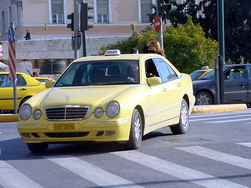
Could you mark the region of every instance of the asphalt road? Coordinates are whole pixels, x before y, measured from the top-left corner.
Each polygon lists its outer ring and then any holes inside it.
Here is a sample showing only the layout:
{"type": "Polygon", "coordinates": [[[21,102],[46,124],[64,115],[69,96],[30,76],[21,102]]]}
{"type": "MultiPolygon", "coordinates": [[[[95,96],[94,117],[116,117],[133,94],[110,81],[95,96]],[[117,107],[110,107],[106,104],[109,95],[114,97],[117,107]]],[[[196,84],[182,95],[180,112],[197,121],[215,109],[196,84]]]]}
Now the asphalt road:
{"type": "Polygon", "coordinates": [[[89,144],[91,143],[50,145],[48,152],[44,154],[35,155],[31,154],[19,137],[16,128],[17,123],[0,123],[0,149],[1,153],[0,158],[0,187],[70,187],[158,187],[184,187],[188,188],[205,187],[251,187],[251,139],[250,135],[251,131],[251,109],[248,110],[206,114],[192,114],[190,118],[190,128],[187,134],[181,135],[172,135],[169,128],[162,128],[145,136],[141,149],[135,150],[124,150],[121,145],[111,143],[103,144],[89,144]]]}

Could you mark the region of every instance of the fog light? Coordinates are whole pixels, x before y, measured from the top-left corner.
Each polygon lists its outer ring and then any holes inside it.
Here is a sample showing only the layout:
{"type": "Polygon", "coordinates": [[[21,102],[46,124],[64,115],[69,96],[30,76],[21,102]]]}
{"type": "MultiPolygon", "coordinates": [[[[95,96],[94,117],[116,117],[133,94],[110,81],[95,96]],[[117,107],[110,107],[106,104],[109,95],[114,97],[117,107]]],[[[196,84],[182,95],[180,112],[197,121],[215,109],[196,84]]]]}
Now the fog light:
{"type": "Polygon", "coordinates": [[[105,131],[105,136],[110,136],[115,134],[115,131],[105,131]]]}
{"type": "Polygon", "coordinates": [[[22,133],[23,136],[28,138],[32,138],[31,137],[29,133],[22,133]]]}

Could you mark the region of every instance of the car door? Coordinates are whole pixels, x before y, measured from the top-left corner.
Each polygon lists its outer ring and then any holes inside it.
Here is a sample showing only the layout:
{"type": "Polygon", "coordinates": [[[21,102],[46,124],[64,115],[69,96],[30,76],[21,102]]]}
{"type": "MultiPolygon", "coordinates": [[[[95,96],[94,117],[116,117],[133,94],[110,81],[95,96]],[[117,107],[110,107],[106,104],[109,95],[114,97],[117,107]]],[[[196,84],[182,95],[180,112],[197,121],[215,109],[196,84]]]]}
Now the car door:
{"type": "Polygon", "coordinates": [[[180,100],[179,101],[176,99],[180,99],[180,84],[179,80],[177,76],[170,66],[163,60],[159,58],[155,58],[150,60],[146,61],[146,71],[147,77],[152,76],[161,77],[161,84],[157,85],[151,87],[149,91],[149,99],[150,113],[147,114],[149,126],[152,126],[152,130],[153,129],[159,126],[166,125],[168,121],[171,121],[178,116],[179,116],[180,100]]]}
{"type": "MultiPolygon", "coordinates": [[[[13,110],[14,108],[14,100],[13,85],[13,81],[7,78],[6,82],[5,82],[2,84],[0,97],[1,103],[0,108],[3,110],[13,110]]],[[[27,84],[25,80],[21,74],[17,74],[16,88],[17,102],[18,106],[21,100],[21,99],[25,97],[27,92],[27,84]]]]}
{"type": "Polygon", "coordinates": [[[248,92],[248,87],[247,89],[248,83],[247,76],[248,72],[245,66],[236,66],[231,68],[225,73],[225,77],[224,84],[225,84],[224,89],[225,87],[224,94],[224,99],[225,103],[245,103],[247,102],[248,92]]]}

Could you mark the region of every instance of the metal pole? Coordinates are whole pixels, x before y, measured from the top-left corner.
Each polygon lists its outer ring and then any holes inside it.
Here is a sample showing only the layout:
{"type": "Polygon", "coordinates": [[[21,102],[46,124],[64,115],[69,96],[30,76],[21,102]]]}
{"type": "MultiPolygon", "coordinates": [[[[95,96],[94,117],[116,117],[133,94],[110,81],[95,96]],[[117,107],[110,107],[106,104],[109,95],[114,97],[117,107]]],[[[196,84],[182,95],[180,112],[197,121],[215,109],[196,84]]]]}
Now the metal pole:
{"type": "Polygon", "coordinates": [[[223,70],[223,66],[225,62],[225,44],[224,27],[224,0],[217,0],[217,11],[218,29],[218,36],[219,54],[219,83],[220,89],[219,87],[220,95],[220,102],[223,103],[224,103],[224,79],[223,70]]]}
{"type": "Polygon", "coordinates": [[[73,39],[74,43],[74,59],[80,58],[79,57],[78,43],[79,37],[78,39],[79,20],[78,5],[78,0],[74,0],[74,41],[73,39]]]}
{"type": "Polygon", "coordinates": [[[83,40],[82,38],[83,44],[83,57],[86,57],[87,55],[87,49],[86,36],[86,31],[82,31],[82,36],[83,40]]]}
{"type": "Polygon", "coordinates": [[[160,14],[160,8],[161,10],[160,4],[160,0],[157,0],[157,2],[156,15],[160,16],[160,21],[161,27],[159,32],[158,33],[158,40],[160,44],[162,50],[163,48],[164,50],[163,39],[163,25],[162,18],[160,14]]]}

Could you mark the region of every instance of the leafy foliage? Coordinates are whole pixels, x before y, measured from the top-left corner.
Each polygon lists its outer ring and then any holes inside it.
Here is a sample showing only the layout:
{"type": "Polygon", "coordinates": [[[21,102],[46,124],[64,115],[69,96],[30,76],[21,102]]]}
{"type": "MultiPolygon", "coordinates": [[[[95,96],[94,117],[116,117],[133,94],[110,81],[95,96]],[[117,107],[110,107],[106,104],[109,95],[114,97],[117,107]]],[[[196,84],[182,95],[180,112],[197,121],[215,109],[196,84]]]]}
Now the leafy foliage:
{"type": "MultiPolygon", "coordinates": [[[[225,40],[226,60],[238,63],[242,62],[244,57],[245,63],[251,62],[251,53],[250,49],[251,43],[251,0],[224,0],[225,34],[225,40]]],[[[170,21],[172,25],[176,27],[180,24],[184,24],[186,21],[188,16],[192,16],[194,23],[199,23],[202,27],[206,34],[206,36],[216,40],[218,39],[217,24],[217,0],[205,0],[201,1],[199,5],[195,5],[195,0],[187,0],[184,4],[178,5],[176,12],[172,15],[170,15],[170,21]]]]}
{"type": "Polygon", "coordinates": [[[214,67],[215,60],[217,53],[217,42],[211,39],[205,38],[205,33],[200,25],[195,25],[192,21],[191,17],[189,17],[186,24],[182,24],[177,27],[171,26],[167,27],[164,33],[165,54],[168,58],[177,68],[183,72],[189,73],[197,69],[201,69],[201,67],[206,66],[214,67]]]}

